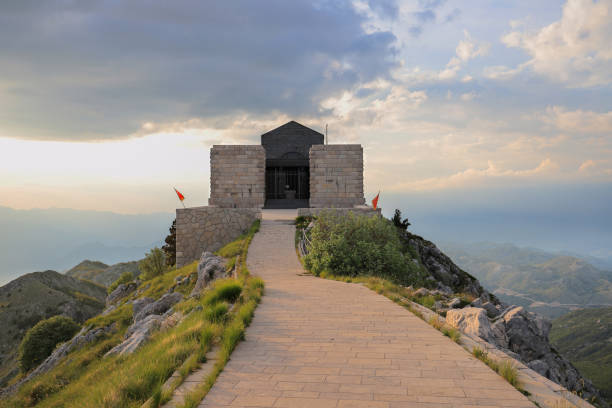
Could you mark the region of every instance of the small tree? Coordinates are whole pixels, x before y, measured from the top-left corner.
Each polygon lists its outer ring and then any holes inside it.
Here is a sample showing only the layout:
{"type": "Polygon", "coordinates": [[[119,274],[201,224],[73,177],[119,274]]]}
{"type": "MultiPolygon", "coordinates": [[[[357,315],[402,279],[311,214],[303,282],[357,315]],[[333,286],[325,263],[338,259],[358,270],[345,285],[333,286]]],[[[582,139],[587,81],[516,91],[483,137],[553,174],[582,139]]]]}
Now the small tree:
{"type": "Polygon", "coordinates": [[[156,247],[146,254],[145,258],[140,261],[138,267],[141,272],[142,279],[147,280],[160,275],[164,273],[167,269],[165,256],[163,251],[160,248],[156,247]]]}
{"type": "Polygon", "coordinates": [[[401,211],[398,209],[396,209],[393,218],[392,216],[392,221],[395,226],[403,231],[406,231],[407,229],[411,224],[408,219],[408,218],[402,220],[401,211]]]}
{"type": "Polygon", "coordinates": [[[170,267],[176,264],[176,218],[172,223],[171,227],[169,229],[169,235],[165,239],[165,245],[162,246],[162,250],[164,251],[166,258],[166,265],[170,267]]]}
{"type": "Polygon", "coordinates": [[[28,330],[19,347],[19,361],[21,370],[25,373],[36,367],[48,357],[59,343],[69,340],[79,330],[80,326],[71,319],[67,317],[59,315],[41,321],[28,330]]]}

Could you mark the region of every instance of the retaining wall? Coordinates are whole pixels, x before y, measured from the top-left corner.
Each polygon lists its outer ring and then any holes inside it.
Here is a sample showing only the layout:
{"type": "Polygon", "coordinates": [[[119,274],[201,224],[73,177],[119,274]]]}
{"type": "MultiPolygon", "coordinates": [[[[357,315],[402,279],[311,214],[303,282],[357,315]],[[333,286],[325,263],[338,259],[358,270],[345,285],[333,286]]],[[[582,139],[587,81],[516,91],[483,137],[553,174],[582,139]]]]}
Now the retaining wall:
{"type": "Polygon", "coordinates": [[[176,266],[181,267],[199,259],[203,251],[215,251],[234,240],[249,228],[255,220],[261,218],[261,210],[257,208],[221,208],[203,206],[176,210],[176,266]]]}

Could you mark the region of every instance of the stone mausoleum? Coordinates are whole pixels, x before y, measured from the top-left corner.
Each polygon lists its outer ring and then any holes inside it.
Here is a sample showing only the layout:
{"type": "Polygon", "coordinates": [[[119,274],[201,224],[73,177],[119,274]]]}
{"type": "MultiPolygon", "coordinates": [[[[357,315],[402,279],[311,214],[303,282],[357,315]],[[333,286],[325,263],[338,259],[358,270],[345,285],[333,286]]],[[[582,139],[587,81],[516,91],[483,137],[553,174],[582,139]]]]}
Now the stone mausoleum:
{"type": "Polygon", "coordinates": [[[177,266],[182,266],[198,259],[204,250],[214,251],[234,239],[247,229],[255,219],[261,218],[261,208],[297,208],[299,215],[313,214],[323,208],[334,208],[338,211],[373,211],[365,205],[363,182],[363,147],[356,144],[325,144],[324,134],[292,121],[261,135],[261,145],[214,145],[210,152],[210,191],[209,206],[177,209],[177,266]]]}

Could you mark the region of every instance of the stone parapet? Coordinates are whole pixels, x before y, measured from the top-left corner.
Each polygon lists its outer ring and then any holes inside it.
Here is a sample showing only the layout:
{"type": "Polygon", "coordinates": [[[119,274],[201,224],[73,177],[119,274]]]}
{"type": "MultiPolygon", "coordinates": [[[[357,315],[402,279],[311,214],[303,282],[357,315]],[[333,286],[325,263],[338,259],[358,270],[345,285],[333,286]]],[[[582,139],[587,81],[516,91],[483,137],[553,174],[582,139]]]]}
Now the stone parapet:
{"type": "Polygon", "coordinates": [[[214,145],[210,152],[210,161],[211,171],[209,204],[224,208],[263,208],[265,201],[265,151],[262,146],[254,145],[214,145]]]}
{"type": "Polygon", "coordinates": [[[249,228],[254,221],[261,218],[261,210],[257,208],[224,208],[203,206],[176,210],[176,264],[178,268],[199,259],[203,251],[215,251],[237,238],[249,228]]]}
{"type": "Polygon", "coordinates": [[[337,145],[313,145],[310,150],[310,197],[309,206],[313,208],[329,207],[346,208],[363,205],[365,203],[363,187],[363,149],[361,145],[353,144],[337,145]]]}
{"type": "Polygon", "coordinates": [[[375,216],[381,216],[381,209],[379,208],[375,210],[372,207],[360,206],[359,207],[343,208],[299,208],[297,215],[300,216],[316,216],[323,212],[332,212],[336,215],[346,216],[349,212],[356,215],[375,216]]]}

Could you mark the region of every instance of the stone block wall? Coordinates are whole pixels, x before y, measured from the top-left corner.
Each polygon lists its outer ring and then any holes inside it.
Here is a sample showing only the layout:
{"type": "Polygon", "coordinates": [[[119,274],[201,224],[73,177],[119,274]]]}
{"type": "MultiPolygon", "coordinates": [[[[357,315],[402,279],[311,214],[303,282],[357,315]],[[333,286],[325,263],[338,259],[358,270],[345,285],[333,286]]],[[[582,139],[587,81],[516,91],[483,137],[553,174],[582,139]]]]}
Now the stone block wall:
{"type": "Polygon", "coordinates": [[[352,144],[344,145],[313,145],[310,150],[310,197],[309,206],[316,208],[327,207],[348,208],[365,204],[363,185],[363,149],[361,145],[352,144]]]}
{"type": "Polygon", "coordinates": [[[178,268],[199,259],[203,251],[215,251],[235,239],[249,228],[254,221],[261,218],[261,210],[257,208],[228,208],[208,207],[204,206],[176,210],[176,263],[178,268]]]}
{"type": "Polygon", "coordinates": [[[263,208],[265,201],[265,151],[262,146],[254,145],[214,145],[210,152],[210,160],[211,172],[209,205],[227,208],[263,208]]]}
{"type": "Polygon", "coordinates": [[[331,212],[338,216],[345,216],[349,213],[352,213],[357,216],[382,216],[380,207],[376,210],[371,207],[361,206],[356,207],[348,208],[298,208],[298,216],[318,216],[322,212],[331,212]]]}

